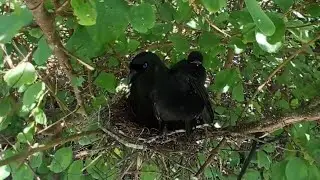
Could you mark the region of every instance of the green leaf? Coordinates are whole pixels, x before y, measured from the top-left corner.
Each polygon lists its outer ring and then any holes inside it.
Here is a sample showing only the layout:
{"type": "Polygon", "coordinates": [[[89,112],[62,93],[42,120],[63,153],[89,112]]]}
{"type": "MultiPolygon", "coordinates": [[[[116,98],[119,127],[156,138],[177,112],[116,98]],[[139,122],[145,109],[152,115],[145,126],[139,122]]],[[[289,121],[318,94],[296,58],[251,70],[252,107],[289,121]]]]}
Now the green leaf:
{"type": "Polygon", "coordinates": [[[69,147],[63,147],[56,151],[56,152],[53,157],[51,164],[50,163],[49,168],[52,172],[56,173],[59,173],[67,169],[71,162],[72,162],[72,158],[73,154],[72,149],[69,147]]]}
{"type": "Polygon", "coordinates": [[[140,46],[140,42],[134,39],[128,39],[127,42],[127,49],[129,52],[133,52],[137,50],[136,49],[140,46]]]}
{"type": "Polygon", "coordinates": [[[241,39],[236,37],[232,37],[230,42],[229,45],[230,46],[234,49],[235,54],[239,54],[243,52],[246,48],[245,44],[243,43],[241,39]]]}
{"type": "Polygon", "coordinates": [[[174,8],[169,4],[171,3],[165,2],[160,6],[159,11],[159,18],[160,18],[165,21],[171,21],[173,20],[174,8]]]}
{"type": "Polygon", "coordinates": [[[110,57],[108,60],[108,67],[118,67],[120,64],[120,62],[118,61],[119,60],[113,57],[110,57]]]}
{"type": "Polygon", "coordinates": [[[33,115],[35,119],[35,122],[39,124],[47,125],[47,120],[46,115],[42,109],[38,107],[33,110],[33,115]]]}
{"type": "Polygon", "coordinates": [[[275,53],[279,51],[282,46],[282,42],[280,42],[272,43],[268,41],[267,36],[266,36],[262,33],[258,31],[256,31],[255,38],[256,36],[256,41],[261,49],[269,53],[275,53]]]}
{"type": "Polygon", "coordinates": [[[308,176],[308,168],[306,164],[302,159],[296,157],[291,159],[290,159],[286,166],[285,174],[286,174],[287,179],[306,179],[308,176]]]}
{"type": "Polygon", "coordinates": [[[99,74],[99,75],[94,82],[94,84],[106,90],[111,93],[115,93],[116,83],[116,77],[111,73],[107,73],[103,72],[99,74]]]}
{"type": "Polygon", "coordinates": [[[71,84],[75,86],[81,87],[83,82],[86,80],[82,77],[83,76],[77,77],[73,76],[71,80],[71,84]]]}
{"type": "Polygon", "coordinates": [[[175,13],[174,14],[174,19],[179,23],[186,21],[187,21],[191,18],[192,14],[192,10],[190,6],[189,5],[188,1],[180,0],[175,1],[177,2],[177,9],[175,13]]]}
{"type": "Polygon", "coordinates": [[[36,103],[43,94],[45,90],[45,84],[42,82],[38,82],[34,84],[33,84],[27,88],[28,89],[24,92],[23,99],[23,105],[28,106],[33,105],[31,104],[36,103]]]}
{"type": "Polygon", "coordinates": [[[238,83],[233,89],[232,93],[232,97],[235,101],[236,100],[240,102],[243,102],[244,100],[244,91],[242,83],[238,83]]]}
{"type": "Polygon", "coordinates": [[[20,132],[17,136],[18,141],[22,143],[29,143],[33,141],[33,137],[35,133],[35,123],[29,123],[23,130],[23,132],[20,132]]]}
{"type": "Polygon", "coordinates": [[[43,156],[43,152],[37,152],[35,153],[30,156],[30,161],[29,159],[30,166],[34,169],[40,167],[42,163],[43,156]]]}
{"type": "Polygon", "coordinates": [[[0,166],[0,179],[3,180],[7,178],[8,177],[9,177],[11,170],[9,165],[3,165],[5,166],[0,166]]]}
{"type": "Polygon", "coordinates": [[[44,37],[43,37],[39,40],[38,45],[38,46],[35,52],[34,53],[34,60],[37,65],[42,65],[46,63],[48,59],[51,56],[52,52],[52,51],[46,41],[44,37]]]}
{"type": "Polygon", "coordinates": [[[272,20],[276,28],[275,32],[272,36],[268,36],[266,40],[272,44],[274,44],[278,42],[283,42],[285,38],[285,29],[286,29],[284,21],[280,14],[273,13],[267,13],[268,17],[272,20]]]}
{"type": "Polygon", "coordinates": [[[73,11],[78,20],[78,23],[82,25],[87,26],[94,25],[96,22],[97,14],[96,9],[96,5],[94,0],[71,0],[71,5],[73,9],[73,11]]]}
{"type": "Polygon", "coordinates": [[[306,7],[306,11],[312,16],[310,17],[320,17],[320,7],[319,3],[314,3],[306,7]]]}
{"type": "Polygon", "coordinates": [[[185,52],[189,50],[189,43],[187,39],[183,36],[179,34],[172,34],[169,38],[170,41],[172,41],[174,48],[179,52],[185,52]]]}
{"type": "Polygon", "coordinates": [[[243,177],[243,179],[248,180],[259,180],[261,179],[260,172],[255,170],[250,169],[249,168],[243,177]]]}
{"type": "Polygon", "coordinates": [[[3,117],[10,113],[12,109],[12,105],[9,97],[4,97],[6,98],[0,99],[0,117],[3,117]]]}
{"type": "Polygon", "coordinates": [[[206,9],[210,12],[213,12],[214,13],[218,11],[222,8],[227,6],[227,1],[225,0],[201,0],[201,2],[206,9]]]}
{"type": "Polygon", "coordinates": [[[34,174],[32,170],[31,171],[30,167],[24,164],[22,164],[16,171],[12,173],[12,179],[15,180],[33,180],[34,178],[34,174]]]}
{"type": "Polygon", "coordinates": [[[82,180],[86,179],[83,177],[85,177],[82,172],[83,165],[83,161],[81,160],[77,160],[73,162],[70,166],[68,170],[68,176],[67,174],[68,180],[82,180]]]}
{"type": "Polygon", "coordinates": [[[107,175],[106,172],[108,172],[110,170],[106,163],[104,163],[105,161],[100,157],[97,159],[92,160],[89,156],[86,160],[85,165],[87,167],[87,171],[93,178],[98,179],[106,179],[107,175]]]}
{"type": "Polygon", "coordinates": [[[206,51],[208,51],[213,49],[217,47],[218,45],[219,47],[220,39],[220,38],[214,34],[209,32],[204,32],[204,34],[203,32],[199,38],[199,42],[198,42],[201,48],[202,49],[206,51]]]}
{"type": "Polygon", "coordinates": [[[148,165],[144,165],[142,168],[141,173],[141,179],[152,180],[157,179],[159,173],[157,172],[159,171],[156,165],[152,164],[146,164],[148,165]]]}
{"type": "Polygon", "coordinates": [[[271,160],[269,156],[263,151],[258,151],[257,153],[258,167],[261,168],[269,169],[272,161],[271,160]]]}
{"type": "Polygon", "coordinates": [[[309,165],[308,171],[309,177],[310,180],[316,179],[320,179],[320,171],[318,167],[314,164],[313,165],[309,165]]]}
{"type": "Polygon", "coordinates": [[[281,108],[282,109],[290,109],[290,108],[289,104],[286,100],[282,99],[281,100],[277,102],[277,106],[281,108]]]}
{"type": "Polygon", "coordinates": [[[273,0],[275,3],[276,4],[284,11],[288,11],[290,7],[294,4],[294,0],[273,0]]]}
{"type": "Polygon", "coordinates": [[[236,71],[233,69],[227,69],[218,72],[215,78],[215,83],[212,85],[210,87],[211,90],[214,90],[218,92],[226,92],[228,91],[230,87],[232,87],[237,83],[239,78],[237,77],[238,75],[237,71],[236,71]]]}
{"type": "Polygon", "coordinates": [[[274,34],[276,28],[274,24],[270,19],[264,12],[256,0],[245,0],[245,3],[249,12],[253,19],[256,25],[263,34],[267,36],[270,36],[274,34]]]}
{"type": "Polygon", "coordinates": [[[26,84],[32,84],[37,78],[36,72],[34,67],[31,63],[27,62],[22,62],[15,67],[15,68],[8,70],[4,76],[4,80],[7,84],[8,86],[13,87],[19,87],[26,84]]]}
{"type": "Polygon", "coordinates": [[[139,5],[131,7],[129,19],[131,24],[135,30],[141,33],[145,33],[155,25],[156,18],[155,13],[152,6],[148,3],[143,3],[139,5]]]}
{"type": "MultiPolygon", "coordinates": [[[[314,38],[313,29],[311,29],[307,27],[302,27],[304,28],[291,28],[287,30],[292,33],[296,39],[304,43],[308,43],[310,41],[314,38]]],[[[297,23],[294,25],[303,25],[303,23],[297,23]]]]}
{"type": "Polygon", "coordinates": [[[31,13],[27,8],[23,8],[8,15],[0,15],[0,25],[1,23],[0,30],[0,43],[6,43],[10,42],[13,37],[17,34],[22,27],[28,24],[32,21],[32,17],[33,18],[31,13]]]}

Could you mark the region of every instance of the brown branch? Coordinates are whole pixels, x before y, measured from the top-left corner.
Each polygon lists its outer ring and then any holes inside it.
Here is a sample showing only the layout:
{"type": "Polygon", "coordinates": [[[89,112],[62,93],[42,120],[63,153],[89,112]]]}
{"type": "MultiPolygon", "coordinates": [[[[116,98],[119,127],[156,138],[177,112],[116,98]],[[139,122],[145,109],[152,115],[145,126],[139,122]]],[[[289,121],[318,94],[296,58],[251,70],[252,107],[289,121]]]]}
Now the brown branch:
{"type": "Polygon", "coordinates": [[[88,131],[72,135],[68,137],[60,138],[52,140],[52,141],[45,144],[37,145],[36,147],[32,147],[29,149],[21,152],[15,155],[5,159],[1,160],[0,161],[0,167],[8,164],[14,161],[20,161],[25,159],[29,156],[35,153],[47,150],[55,146],[60,144],[64,144],[68,142],[77,140],[82,137],[101,133],[103,132],[99,130],[95,130],[93,131],[88,131]]]}
{"type": "MultiPolygon", "coordinates": [[[[64,49],[59,36],[56,30],[55,25],[55,19],[53,15],[54,14],[49,14],[45,9],[44,5],[44,1],[40,0],[26,0],[26,3],[28,7],[31,11],[37,23],[42,30],[50,47],[53,49],[53,53],[57,58],[59,63],[62,67],[65,73],[70,81],[72,80],[73,74],[72,68],[69,62],[68,55],[61,49],[64,49]]],[[[85,114],[85,111],[83,101],[80,92],[79,88],[75,85],[72,85],[74,94],[77,101],[77,105],[80,107],[79,110],[80,113],[85,114]]]]}
{"type": "Polygon", "coordinates": [[[200,168],[195,175],[195,176],[198,180],[200,176],[204,171],[206,167],[207,168],[211,163],[213,159],[218,152],[219,149],[223,146],[226,141],[226,140],[224,137],[215,148],[211,150],[209,154],[210,154],[209,156],[204,163],[200,168]]]}
{"type": "Polygon", "coordinates": [[[235,53],[234,54],[234,49],[229,47],[228,50],[227,54],[227,58],[226,62],[224,66],[225,69],[228,69],[232,67],[234,57],[235,53]]]}
{"type": "Polygon", "coordinates": [[[253,95],[247,103],[245,107],[241,113],[240,117],[244,117],[243,116],[247,110],[249,106],[253,100],[258,94],[258,93],[262,91],[266,84],[270,82],[275,75],[288,63],[292,60],[298,55],[303,52],[304,52],[305,48],[311,44],[315,42],[319,39],[320,39],[320,34],[318,34],[314,39],[305,44],[299,49],[286,59],[269,75],[266,79],[257,89],[254,93],[253,95]]]}

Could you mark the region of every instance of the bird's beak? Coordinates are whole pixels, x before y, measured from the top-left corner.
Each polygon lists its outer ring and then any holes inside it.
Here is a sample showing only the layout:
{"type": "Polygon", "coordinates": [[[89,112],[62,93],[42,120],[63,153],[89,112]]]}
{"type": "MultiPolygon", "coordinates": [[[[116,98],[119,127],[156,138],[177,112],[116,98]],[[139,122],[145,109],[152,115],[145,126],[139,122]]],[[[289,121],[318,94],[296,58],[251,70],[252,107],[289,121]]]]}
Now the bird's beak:
{"type": "Polygon", "coordinates": [[[138,72],[134,70],[130,70],[130,72],[127,78],[128,82],[128,84],[131,84],[132,83],[132,79],[137,73],[138,72]]]}

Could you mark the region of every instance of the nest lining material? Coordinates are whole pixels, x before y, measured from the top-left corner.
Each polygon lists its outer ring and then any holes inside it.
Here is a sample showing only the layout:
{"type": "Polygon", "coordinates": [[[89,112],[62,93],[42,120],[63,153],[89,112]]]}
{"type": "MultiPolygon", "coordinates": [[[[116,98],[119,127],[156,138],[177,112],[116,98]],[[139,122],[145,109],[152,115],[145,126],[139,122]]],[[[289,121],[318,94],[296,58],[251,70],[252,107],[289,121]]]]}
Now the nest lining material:
{"type": "Polygon", "coordinates": [[[207,129],[209,125],[204,125],[198,126],[193,132],[190,137],[186,137],[185,130],[180,130],[172,131],[168,132],[166,136],[164,136],[156,129],[149,129],[133,122],[133,114],[127,100],[126,94],[122,93],[117,93],[114,97],[109,106],[101,110],[98,118],[99,124],[100,129],[104,131],[106,134],[122,144],[130,148],[145,150],[148,149],[152,149],[170,151],[185,151],[194,152],[199,150],[203,148],[203,141],[202,141],[207,134],[207,129]]]}

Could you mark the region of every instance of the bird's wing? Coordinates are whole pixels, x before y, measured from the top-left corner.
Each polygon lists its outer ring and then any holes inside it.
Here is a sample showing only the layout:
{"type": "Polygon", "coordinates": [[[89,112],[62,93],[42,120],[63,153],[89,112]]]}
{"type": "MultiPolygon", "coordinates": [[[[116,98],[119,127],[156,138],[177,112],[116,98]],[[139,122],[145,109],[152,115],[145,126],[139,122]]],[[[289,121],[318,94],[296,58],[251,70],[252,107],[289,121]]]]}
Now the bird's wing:
{"type": "Polygon", "coordinates": [[[203,118],[206,123],[212,123],[214,118],[214,113],[212,109],[211,102],[210,104],[209,96],[203,84],[199,85],[196,80],[192,77],[189,77],[189,83],[194,90],[199,94],[204,103],[205,107],[205,111],[203,112],[208,113],[203,118]]]}

